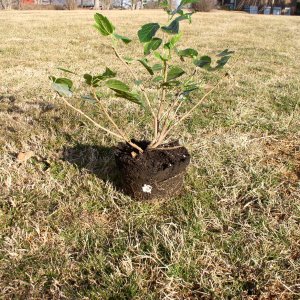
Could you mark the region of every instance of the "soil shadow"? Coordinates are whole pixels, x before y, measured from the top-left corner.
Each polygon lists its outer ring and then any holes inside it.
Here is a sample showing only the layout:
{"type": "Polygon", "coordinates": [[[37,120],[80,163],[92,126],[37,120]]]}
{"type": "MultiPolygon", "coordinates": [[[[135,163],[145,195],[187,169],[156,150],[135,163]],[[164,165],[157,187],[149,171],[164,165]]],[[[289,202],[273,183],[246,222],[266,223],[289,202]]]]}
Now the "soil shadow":
{"type": "Polygon", "coordinates": [[[61,159],[77,166],[81,170],[86,170],[100,178],[106,182],[113,184],[116,189],[120,191],[120,176],[117,168],[115,163],[114,152],[113,147],[107,147],[99,145],[79,144],[73,147],[65,147],[62,152],[62,156],[61,159]]]}

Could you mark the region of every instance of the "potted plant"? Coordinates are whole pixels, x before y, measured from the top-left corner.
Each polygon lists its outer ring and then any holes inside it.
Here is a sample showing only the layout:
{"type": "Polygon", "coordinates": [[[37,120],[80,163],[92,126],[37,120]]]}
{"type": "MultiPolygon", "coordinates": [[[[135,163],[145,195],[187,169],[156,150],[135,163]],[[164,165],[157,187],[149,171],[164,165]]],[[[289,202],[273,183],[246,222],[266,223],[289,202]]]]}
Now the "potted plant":
{"type": "MultiPolygon", "coordinates": [[[[199,56],[197,49],[179,47],[182,36],[179,29],[182,21],[186,20],[191,23],[192,12],[183,12],[183,6],[195,2],[195,0],[182,0],[179,6],[173,10],[169,9],[168,2],[165,0],[162,5],[168,16],[167,24],[149,23],[142,26],[138,31],[137,36],[143,48],[143,56],[138,58],[126,58],[118,51],[118,43],[130,44],[131,39],[117,33],[115,26],[103,15],[98,13],[94,15],[95,22],[94,26],[104,38],[108,40],[111,49],[120,63],[124,65],[130,77],[131,83],[126,83],[117,79],[117,73],[107,66],[102,73],[94,75],[87,73],[82,76],[89,89],[89,95],[78,97],[96,104],[111,126],[110,128],[100,124],[75,105],[68,98],[75,98],[78,93],[74,88],[72,80],[68,78],[50,76],[53,88],[62,98],[65,104],[87,119],[97,127],[121,141],[115,151],[116,164],[121,173],[124,192],[136,199],[143,199],[164,198],[178,194],[182,190],[184,176],[191,157],[186,148],[180,145],[178,140],[167,142],[174,132],[174,128],[188,118],[200,105],[207,96],[220,85],[220,81],[203,95],[203,83],[199,78],[199,72],[210,72],[222,69],[229,59],[232,52],[227,49],[216,55],[218,59],[214,65],[210,56],[199,56]],[[151,140],[138,141],[129,137],[124,129],[113,118],[106,105],[101,93],[102,89],[111,91],[115,97],[126,99],[139,106],[142,112],[151,116],[152,120],[153,135],[151,140]],[[142,75],[136,73],[133,67],[135,63],[141,64],[149,76],[147,80],[142,80],[142,75]],[[183,66],[188,63],[192,64],[193,70],[189,73],[183,66]],[[198,91],[202,91],[201,98],[198,91]]],[[[59,69],[70,74],[79,75],[71,71],[60,68],[59,69]]]]}

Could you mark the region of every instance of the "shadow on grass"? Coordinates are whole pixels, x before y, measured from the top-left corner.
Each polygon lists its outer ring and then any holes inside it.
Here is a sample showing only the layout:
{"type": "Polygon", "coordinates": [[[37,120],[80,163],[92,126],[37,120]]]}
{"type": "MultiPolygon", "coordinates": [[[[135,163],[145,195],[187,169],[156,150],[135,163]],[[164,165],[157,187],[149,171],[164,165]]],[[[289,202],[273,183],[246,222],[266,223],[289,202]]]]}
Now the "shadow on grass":
{"type": "Polygon", "coordinates": [[[117,168],[115,162],[113,148],[109,147],[94,145],[82,144],[78,144],[73,147],[67,147],[63,149],[62,160],[70,163],[77,166],[81,170],[86,170],[95,175],[103,180],[112,184],[118,190],[120,190],[120,176],[117,168]]]}

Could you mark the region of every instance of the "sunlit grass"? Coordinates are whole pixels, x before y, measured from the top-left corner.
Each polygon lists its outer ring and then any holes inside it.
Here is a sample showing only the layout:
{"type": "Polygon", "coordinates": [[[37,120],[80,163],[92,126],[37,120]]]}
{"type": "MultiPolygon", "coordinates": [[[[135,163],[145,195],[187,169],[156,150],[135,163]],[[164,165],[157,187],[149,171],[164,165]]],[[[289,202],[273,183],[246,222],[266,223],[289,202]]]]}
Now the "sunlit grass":
{"type": "MultiPolygon", "coordinates": [[[[50,89],[49,75],[61,75],[56,67],[64,67],[79,72],[100,72],[107,66],[118,70],[121,78],[129,80],[122,66],[115,68],[115,58],[103,40],[92,27],[93,11],[0,12],[0,222],[1,228],[0,251],[0,286],[2,299],[271,299],[297,299],[300,294],[299,278],[300,162],[299,134],[300,62],[297,54],[300,49],[299,33],[300,19],[296,17],[254,16],[242,13],[216,12],[195,15],[191,25],[185,24],[182,29],[187,38],[185,46],[199,49],[200,54],[213,54],[226,48],[236,51],[233,61],[238,61],[227,80],[175,134],[192,153],[192,161],[185,181],[185,193],[179,197],[153,203],[142,203],[134,201],[117,191],[110,180],[117,179],[111,148],[117,141],[97,130],[63,105],[50,89]],[[23,164],[15,160],[20,151],[34,151],[35,156],[23,164]]],[[[166,20],[164,14],[158,11],[106,11],[107,15],[119,29],[119,33],[134,38],[140,25],[149,22],[166,20]]],[[[149,128],[143,129],[147,119],[131,104],[108,98],[107,103],[116,110],[114,115],[121,126],[133,120],[128,129],[135,137],[150,136],[149,128]]],[[[134,41],[130,46],[121,48],[122,54],[138,56],[142,51],[134,41]]],[[[101,115],[86,104],[79,104],[101,121],[101,115]]]]}

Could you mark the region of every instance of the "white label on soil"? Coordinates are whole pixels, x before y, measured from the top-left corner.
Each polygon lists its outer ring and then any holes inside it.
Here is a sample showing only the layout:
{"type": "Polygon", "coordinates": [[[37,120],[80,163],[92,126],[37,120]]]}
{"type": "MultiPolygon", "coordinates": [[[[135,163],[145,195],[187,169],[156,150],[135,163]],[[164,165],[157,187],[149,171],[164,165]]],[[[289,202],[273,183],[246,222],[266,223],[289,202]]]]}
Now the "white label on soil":
{"type": "Polygon", "coordinates": [[[142,188],[142,191],[145,193],[151,193],[152,189],[152,186],[145,184],[144,184],[142,188]]]}

